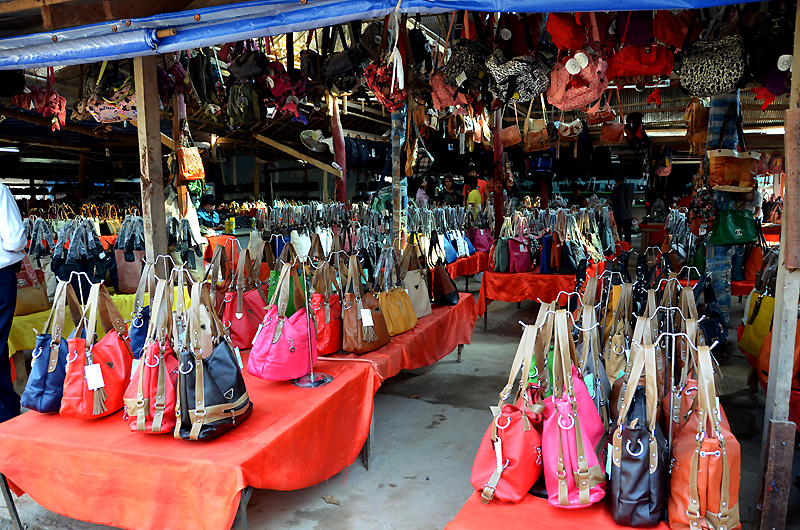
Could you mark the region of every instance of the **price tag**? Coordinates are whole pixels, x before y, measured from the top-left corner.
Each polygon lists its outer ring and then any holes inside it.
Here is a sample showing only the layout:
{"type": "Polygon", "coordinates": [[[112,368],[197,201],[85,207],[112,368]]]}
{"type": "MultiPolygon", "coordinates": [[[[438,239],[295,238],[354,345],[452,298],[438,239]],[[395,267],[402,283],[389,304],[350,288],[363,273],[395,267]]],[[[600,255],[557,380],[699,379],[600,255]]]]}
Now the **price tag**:
{"type": "Polygon", "coordinates": [[[404,289],[406,293],[406,294],[410,296],[410,293],[408,289],[406,289],[408,288],[404,289]]]}
{"type": "Polygon", "coordinates": [[[524,244],[520,244],[520,252],[525,252],[525,248],[524,244]]]}
{"type": "Polygon", "coordinates": [[[370,309],[366,308],[361,309],[362,322],[362,326],[366,327],[370,327],[374,325],[372,315],[370,309]]]}
{"type": "Polygon", "coordinates": [[[238,365],[240,370],[243,370],[243,364],[241,356],[239,347],[234,347],[234,351],[238,365]]]}
{"type": "Polygon", "coordinates": [[[609,443],[607,446],[607,450],[606,471],[606,476],[609,477],[611,476],[611,471],[612,461],[613,445],[609,443]]]}
{"type": "Polygon", "coordinates": [[[131,375],[130,379],[133,380],[134,375],[136,372],[142,360],[138,359],[133,359],[132,362],[132,366],[131,375]]]}
{"type": "Polygon", "coordinates": [[[101,369],[99,364],[92,364],[84,367],[85,373],[85,377],[87,384],[89,390],[96,390],[104,387],[104,382],[101,369]]]}
{"type": "Polygon", "coordinates": [[[456,81],[458,85],[459,86],[463,85],[466,81],[467,77],[465,72],[463,72],[456,77],[456,81]]]}
{"type": "Polygon", "coordinates": [[[595,394],[595,387],[593,379],[594,377],[592,373],[584,375],[584,381],[590,395],[594,400],[595,394]]]}
{"type": "Polygon", "coordinates": [[[101,259],[105,259],[106,258],[106,254],[103,252],[101,252],[98,257],[101,259]]]}
{"type": "Polygon", "coordinates": [[[502,441],[499,437],[495,443],[494,441],[494,446],[496,458],[496,468],[498,472],[502,472],[503,468],[502,449],[502,441]]]}

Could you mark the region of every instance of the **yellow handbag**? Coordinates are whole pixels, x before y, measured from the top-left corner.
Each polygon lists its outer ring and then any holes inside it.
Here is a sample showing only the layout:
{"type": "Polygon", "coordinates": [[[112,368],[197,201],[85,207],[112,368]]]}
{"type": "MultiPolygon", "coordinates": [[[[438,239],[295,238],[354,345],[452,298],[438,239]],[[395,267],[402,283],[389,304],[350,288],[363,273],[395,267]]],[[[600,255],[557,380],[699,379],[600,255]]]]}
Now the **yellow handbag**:
{"type": "Polygon", "coordinates": [[[393,248],[384,248],[376,268],[377,274],[380,275],[383,269],[384,285],[377,297],[379,306],[386,322],[387,328],[390,336],[394,336],[410,330],[417,324],[417,318],[409,296],[405,289],[397,285],[400,279],[398,259],[393,248]]]}
{"type": "Polygon", "coordinates": [[[741,339],[737,342],[740,350],[754,357],[758,357],[762,343],[769,332],[771,331],[775,306],[775,298],[771,296],[760,294],[755,291],[748,297],[749,301],[747,311],[747,317],[741,339]]]}

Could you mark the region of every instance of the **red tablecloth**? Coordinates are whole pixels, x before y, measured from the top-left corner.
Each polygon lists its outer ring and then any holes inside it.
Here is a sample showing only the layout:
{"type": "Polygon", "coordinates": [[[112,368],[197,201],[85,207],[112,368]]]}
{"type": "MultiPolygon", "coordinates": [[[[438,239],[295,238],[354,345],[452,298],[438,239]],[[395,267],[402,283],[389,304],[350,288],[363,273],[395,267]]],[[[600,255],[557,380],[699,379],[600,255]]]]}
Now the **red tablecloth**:
{"type": "Polygon", "coordinates": [[[764,235],[767,242],[780,242],[781,225],[776,224],[770,225],[762,226],[762,230],[764,235]]]}
{"type": "MultiPolygon", "coordinates": [[[[473,493],[454,519],[446,526],[444,530],[528,530],[532,528],[553,529],[563,529],[582,528],[594,530],[618,530],[622,528],[614,522],[605,499],[589,507],[578,509],[566,509],[553,507],[547,500],[528,495],[519,503],[503,503],[492,500],[489,504],[482,504],[479,493],[473,493]]],[[[663,522],[654,528],[658,530],[668,530],[669,526],[663,522]]]]}
{"type": "Polygon", "coordinates": [[[660,246],[667,234],[665,223],[640,223],[639,226],[640,230],[650,232],[649,241],[649,246],[660,246]]]}
{"type": "Polygon", "coordinates": [[[105,251],[111,250],[116,241],[118,237],[117,235],[111,235],[107,236],[98,236],[105,251]]]}
{"type": "MultiPolygon", "coordinates": [[[[540,274],[537,267],[535,271],[524,273],[510,273],[484,272],[481,284],[478,302],[478,315],[482,317],[491,301],[515,302],[540,299],[545,302],[553,302],[560,291],[572,292],[575,287],[575,275],[545,274],[540,274]]],[[[588,274],[593,276],[603,270],[603,264],[589,267],[588,274]]]]}
{"type": "MultiPolygon", "coordinates": [[[[746,281],[731,281],[731,296],[745,296],[749,295],[754,288],[755,281],[746,281]]],[[[688,281],[685,279],[680,279],[679,281],[681,285],[686,286],[688,281]]],[[[692,280],[692,287],[696,284],[697,280],[692,280]]]]}
{"type": "Polygon", "coordinates": [[[453,280],[459,276],[471,276],[485,271],[489,271],[489,252],[475,252],[471,256],[457,259],[454,263],[447,265],[447,270],[453,280]]]}
{"type": "Polygon", "coordinates": [[[0,472],[6,475],[17,493],[24,491],[45,508],[71,518],[128,529],[195,529],[230,530],[236,513],[241,490],[249,485],[261,489],[294,490],[321,483],[354,462],[367,437],[371,420],[374,394],[381,383],[367,363],[319,361],[317,370],[334,376],[334,382],[316,389],[295,388],[290,382],[266,382],[244,374],[254,408],[251,417],[229,432],[214,440],[193,442],[174,439],[171,434],[149,435],[131,432],[121,413],[94,421],[82,421],[64,417],[29,412],[0,425],[0,472]]]}
{"type": "Polygon", "coordinates": [[[365,360],[372,364],[381,380],[394,376],[402,369],[414,369],[433,364],[450,354],[459,344],[470,344],[472,335],[477,319],[477,307],[473,295],[461,292],[459,302],[456,306],[446,307],[433,305],[432,314],[422,318],[413,329],[403,334],[392,337],[390,343],[375,351],[363,355],[349,354],[334,354],[335,358],[365,360]]]}

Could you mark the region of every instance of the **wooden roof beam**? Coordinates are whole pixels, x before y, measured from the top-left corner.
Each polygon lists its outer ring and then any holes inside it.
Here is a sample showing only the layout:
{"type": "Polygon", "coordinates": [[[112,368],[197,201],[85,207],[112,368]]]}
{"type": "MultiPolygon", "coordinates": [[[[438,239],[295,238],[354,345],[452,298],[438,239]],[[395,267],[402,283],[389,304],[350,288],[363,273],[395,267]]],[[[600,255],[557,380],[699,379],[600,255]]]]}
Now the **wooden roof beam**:
{"type": "MultiPolygon", "coordinates": [[[[124,135],[105,130],[104,126],[94,128],[72,123],[68,119],[62,127],[63,131],[64,130],[97,138],[118,142],[121,144],[137,144],[137,138],[132,135],[124,135]]],[[[6,117],[20,120],[50,128],[53,125],[51,119],[45,117],[7,108],[0,108],[0,114],[6,117]]]]}

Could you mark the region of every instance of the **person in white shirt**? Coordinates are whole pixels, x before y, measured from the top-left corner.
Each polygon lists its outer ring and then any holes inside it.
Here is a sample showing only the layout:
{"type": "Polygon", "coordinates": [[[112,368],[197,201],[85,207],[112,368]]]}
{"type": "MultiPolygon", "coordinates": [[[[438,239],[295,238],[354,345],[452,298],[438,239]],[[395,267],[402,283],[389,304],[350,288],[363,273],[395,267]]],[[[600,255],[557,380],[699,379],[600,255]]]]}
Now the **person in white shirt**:
{"type": "Polygon", "coordinates": [[[8,347],[8,339],[12,324],[16,305],[17,289],[16,273],[20,268],[27,242],[26,234],[18,207],[10,190],[4,185],[0,183],[0,422],[6,421],[20,414],[20,398],[13,389],[10,368],[10,353],[8,347]]]}

